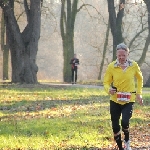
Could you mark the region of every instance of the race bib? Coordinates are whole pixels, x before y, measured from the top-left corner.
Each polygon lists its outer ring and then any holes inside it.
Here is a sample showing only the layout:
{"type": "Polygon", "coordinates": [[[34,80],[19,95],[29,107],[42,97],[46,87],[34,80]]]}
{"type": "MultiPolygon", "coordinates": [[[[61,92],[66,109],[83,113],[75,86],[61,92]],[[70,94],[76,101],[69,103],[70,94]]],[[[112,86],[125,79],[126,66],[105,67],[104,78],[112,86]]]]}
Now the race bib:
{"type": "Polygon", "coordinates": [[[131,97],[131,93],[127,92],[117,92],[117,100],[120,101],[125,102],[129,102],[131,97]]]}

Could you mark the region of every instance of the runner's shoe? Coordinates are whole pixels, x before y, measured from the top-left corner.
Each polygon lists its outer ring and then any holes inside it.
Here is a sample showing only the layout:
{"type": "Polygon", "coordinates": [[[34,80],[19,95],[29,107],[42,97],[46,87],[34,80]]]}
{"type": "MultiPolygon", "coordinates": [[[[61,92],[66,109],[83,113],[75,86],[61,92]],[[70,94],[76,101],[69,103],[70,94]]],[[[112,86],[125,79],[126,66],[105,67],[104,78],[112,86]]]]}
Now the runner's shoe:
{"type": "MultiPolygon", "coordinates": [[[[112,150],[119,150],[119,148],[116,144],[115,149],[112,150]]],[[[124,148],[120,149],[123,150],[124,150],[124,148]]]]}
{"type": "Polygon", "coordinates": [[[124,141],[124,150],[132,150],[130,146],[130,141],[127,141],[129,142],[124,141]]]}

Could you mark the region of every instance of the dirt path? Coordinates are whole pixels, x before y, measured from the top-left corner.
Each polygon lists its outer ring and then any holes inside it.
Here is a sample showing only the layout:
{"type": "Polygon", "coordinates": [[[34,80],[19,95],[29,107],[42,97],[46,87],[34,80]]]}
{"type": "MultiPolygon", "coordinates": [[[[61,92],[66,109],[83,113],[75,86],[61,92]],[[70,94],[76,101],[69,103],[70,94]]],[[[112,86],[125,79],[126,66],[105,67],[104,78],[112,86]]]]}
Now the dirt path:
{"type": "MultiPolygon", "coordinates": [[[[103,85],[90,85],[86,84],[88,85],[84,84],[71,84],[67,83],[69,84],[63,83],[41,83],[44,85],[48,85],[54,87],[58,86],[59,88],[59,86],[62,87],[74,87],[87,88],[91,88],[104,89],[103,85]]],[[[143,90],[143,93],[150,93],[150,91],[146,90],[143,90]]]]}

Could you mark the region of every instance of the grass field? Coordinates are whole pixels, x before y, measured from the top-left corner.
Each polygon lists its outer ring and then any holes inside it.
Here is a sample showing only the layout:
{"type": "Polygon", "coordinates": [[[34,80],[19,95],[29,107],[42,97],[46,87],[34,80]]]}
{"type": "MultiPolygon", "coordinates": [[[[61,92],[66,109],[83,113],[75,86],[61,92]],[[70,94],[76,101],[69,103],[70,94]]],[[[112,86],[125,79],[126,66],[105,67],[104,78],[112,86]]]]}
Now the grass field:
{"type": "MultiPolygon", "coordinates": [[[[68,87],[58,86],[35,86],[31,85],[26,87],[20,86],[1,86],[0,91],[0,149],[5,150],[56,150],[71,149],[78,150],[94,149],[92,150],[100,149],[104,149],[108,150],[114,148],[114,144],[113,137],[111,129],[111,125],[109,111],[109,98],[106,94],[102,89],[94,88],[91,89],[87,88],[68,87]]],[[[131,122],[131,146],[136,149],[137,148],[143,148],[148,149],[150,146],[150,125],[149,127],[150,119],[150,93],[146,92],[143,95],[144,102],[144,106],[140,106],[135,102],[134,113],[131,122]]],[[[146,91],[150,91],[147,87],[146,91]]]]}

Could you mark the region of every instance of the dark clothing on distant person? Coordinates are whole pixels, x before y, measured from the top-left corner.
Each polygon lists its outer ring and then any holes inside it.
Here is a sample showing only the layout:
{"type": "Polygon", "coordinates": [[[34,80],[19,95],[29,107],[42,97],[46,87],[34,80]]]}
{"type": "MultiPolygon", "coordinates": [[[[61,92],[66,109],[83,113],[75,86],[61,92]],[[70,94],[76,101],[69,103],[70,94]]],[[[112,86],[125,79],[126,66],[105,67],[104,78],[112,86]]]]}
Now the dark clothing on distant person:
{"type": "Polygon", "coordinates": [[[76,83],[77,81],[77,71],[79,63],[79,59],[75,58],[72,58],[70,62],[71,65],[72,77],[71,76],[72,83],[76,83]]]}

